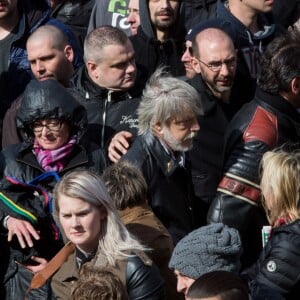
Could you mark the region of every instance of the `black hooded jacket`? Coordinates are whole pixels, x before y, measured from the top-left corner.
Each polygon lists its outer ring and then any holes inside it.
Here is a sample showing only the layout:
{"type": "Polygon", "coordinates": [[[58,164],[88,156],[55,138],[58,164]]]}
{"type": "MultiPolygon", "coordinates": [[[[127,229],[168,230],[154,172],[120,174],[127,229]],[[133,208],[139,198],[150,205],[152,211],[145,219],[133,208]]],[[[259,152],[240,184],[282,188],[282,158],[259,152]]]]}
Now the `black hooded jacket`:
{"type": "Polygon", "coordinates": [[[156,69],[158,66],[165,66],[170,73],[174,76],[178,76],[185,75],[185,68],[181,61],[181,57],[183,53],[183,48],[185,33],[183,22],[183,6],[180,4],[175,24],[170,30],[170,38],[162,42],[157,39],[150,17],[148,6],[148,1],[140,0],[139,3],[139,7],[140,17],[142,21],[140,26],[139,26],[137,34],[130,37],[132,43],[135,51],[135,58],[138,70],[138,74],[137,85],[142,89],[146,82],[156,69]]]}
{"type": "Polygon", "coordinates": [[[66,172],[76,169],[89,169],[99,173],[107,166],[102,151],[96,146],[91,143],[87,144],[77,143],[73,148],[67,159],[63,170],[57,173],[47,172],[41,167],[32,151],[33,133],[30,126],[34,121],[43,118],[54,118],[69,122],[71,133],[77,135],[78,141],[83,134],[87,121],[85,109],[76,101],[66,89],[55,80],[50,79],[45,81],[32,81],[26,88],[21,106],[17,116],[17,123],[25,138],[25,142],[9,146],[0,153],[0,168],[1,172],[0,179],[0,234],[6,239],[7,231],[3,225],[3,220],[7,215],[30,222],[40,234],[40,240],[34,241],[34,247],[22,249],[15,237],[11,243],[3,242],[1,255],[7,255],[0,260],[9,264],[5,278],[9,287],[9,280],[17,271],[15,260],[22,263],[30,261],[32,255],[43,257],[49,259],[56,253],[62,242],[58,228],[53,220],[51,195],[55,184],[66,172]]]}

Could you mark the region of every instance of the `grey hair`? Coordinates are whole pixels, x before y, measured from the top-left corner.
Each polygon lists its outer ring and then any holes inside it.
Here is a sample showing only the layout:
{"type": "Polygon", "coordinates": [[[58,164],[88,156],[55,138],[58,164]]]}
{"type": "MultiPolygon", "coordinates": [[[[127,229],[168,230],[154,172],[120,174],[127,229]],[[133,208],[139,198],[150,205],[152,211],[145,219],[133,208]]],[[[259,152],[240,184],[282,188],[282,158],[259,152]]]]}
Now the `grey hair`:
{"type": "Polygon", "coordinates": [[[86,62],[90,60],[98,63],[102,60],[101,51],[105,46],[110,45],[126,45],[126,43],[130,42],[128,38],[125,33],[121,30],[115,27],[111,26],[101,26],[96,28],[87,35],[84,41],[84,61],[86,62]]]}
{"type": "Polygon", "coordinates": [[[163,68],[158,68],[153,74],[149,80],[143,92],[142,100],[138,108],[139,130],[139,134],[145,134],[150,131],[155,124],[160,123],[164,126],[171,118],[182,118],[186,114],[191,112],[197,115],[203,114],[201,98],[197,91],[192,86],[180,79],[172,77],[172,76],[165,72],[163,68]]]}
{"type": "Polygon", "coordinates": [[[54,196],[55,206],[54,211],[57,216],[59,212],[58,198],[62,195],[74,198],[78,198],[106,211],[107,217],[102,220],[101,229],[101,235],[98,247],[107,259],[110,265],[114,266],[117,259],[124,259],[131,255],[130,250],[140,250],[145,252],[146,248],[140,244],[137,240],[133,238],[123,224],[103,182],[97,174],[87,170],[83,170],[79,171],[74,171],[65,175],[57,185],[54,190],[54,196]]]}

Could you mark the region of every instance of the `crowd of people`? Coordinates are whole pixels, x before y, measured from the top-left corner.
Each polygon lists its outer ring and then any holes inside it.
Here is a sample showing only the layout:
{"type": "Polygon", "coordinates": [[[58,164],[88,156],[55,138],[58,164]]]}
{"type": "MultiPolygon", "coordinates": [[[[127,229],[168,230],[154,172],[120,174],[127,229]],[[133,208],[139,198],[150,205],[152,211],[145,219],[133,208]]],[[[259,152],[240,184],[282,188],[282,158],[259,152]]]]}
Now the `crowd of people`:
{"type": "Polygon", "coordinates": [[[0,299],[107,299],[133,300],[220,299],[224,300],[299,299],[300,288],[300,0],[259,0],[0,0],[0,137],[2,142],[0,156],[0,299]]]}

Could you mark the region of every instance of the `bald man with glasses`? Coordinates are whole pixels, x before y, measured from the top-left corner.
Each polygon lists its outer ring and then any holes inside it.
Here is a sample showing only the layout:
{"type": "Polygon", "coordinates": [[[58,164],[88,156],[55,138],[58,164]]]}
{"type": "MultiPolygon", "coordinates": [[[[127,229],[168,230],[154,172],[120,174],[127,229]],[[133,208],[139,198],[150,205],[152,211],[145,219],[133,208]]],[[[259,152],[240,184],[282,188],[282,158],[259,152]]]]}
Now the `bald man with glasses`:
{"type": "Polygon", "coordinates": [[[190,152],[192,164],[192,174],[195,194],[199,199],[198,203],[203,214],[199,219],[206,219],[206,214],[210,203],[216,192],[217,186],[221,176],[223,162],[222,158],[223,144],[223,139],[228,123],[232,116],[239,107],[234,99],[235,93],[232,89],[234,84],[236,71],[237,61],[236,49],[229,35],[220,28],[224,26],[217,20],[196,28],[200,32],[192,33],[193,38],[190,64],[197,75],[187,81],[198,91],[201,96],[204,110],[204,116],[198,116],[198,120],[201,130],[197,133],[193,147],[190,152]]]}

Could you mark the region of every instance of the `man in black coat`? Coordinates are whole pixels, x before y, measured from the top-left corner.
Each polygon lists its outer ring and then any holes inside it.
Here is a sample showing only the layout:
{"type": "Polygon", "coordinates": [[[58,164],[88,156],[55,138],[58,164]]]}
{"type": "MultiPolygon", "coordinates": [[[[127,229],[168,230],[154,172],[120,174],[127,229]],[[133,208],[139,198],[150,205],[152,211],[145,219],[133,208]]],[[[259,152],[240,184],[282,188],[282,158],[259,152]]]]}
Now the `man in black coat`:
{"type": "Polygon", "coordinates": [[[216,19],[215,24],[208,20],[207,24],[213,27],[196,27],[191,33],[193,41],[192,58],[191,62],[197,75],[188,81],[198,92],[201,96],[204,114],[198,118],[201,129],[197,134],[194,141],[194,145],[190,152],[193,180],[195,195],[200,198],[198,203],[206,203],[206,210],[200,210],[204,213],[207,212],[210,203],[215,195],[220,178],[223,164],[223,155],[222,157],[224,135],[229,121],[236,110],[235,106],[237,101],[232,90],[235,78],[237,57],[235,48],[231,39],[225,32],[217,26],[221,24],[216,19]],[[197,30],[201,32],[192,32],[197,30]]]}
{"type": "Polygon", "coordinates": [[[194,137],[199,129],[197,114],[202,112],[201,100],[195,89],[185,82],[169,76],[163,76],[159,69],[151,78],[143,94],[143,98],[138,109],[139,125],[139,135],[129,150],[122,158],[135,163],[142,171],[149,188],[148,202],[157,216],[169,231],[175,244],[188,233],[197,227],[200,222],[194,201],[189,163],[185,152],[192,147],[194,137]]]}

